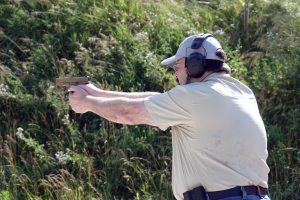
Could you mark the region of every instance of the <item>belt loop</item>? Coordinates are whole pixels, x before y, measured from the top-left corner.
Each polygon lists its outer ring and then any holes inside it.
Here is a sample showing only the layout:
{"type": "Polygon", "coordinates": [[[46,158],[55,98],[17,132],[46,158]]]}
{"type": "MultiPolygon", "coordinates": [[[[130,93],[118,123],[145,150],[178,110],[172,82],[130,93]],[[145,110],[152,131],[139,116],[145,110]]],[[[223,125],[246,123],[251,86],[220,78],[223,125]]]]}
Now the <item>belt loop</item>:
{"type": "Polygon", "coordinates": [[[188,192],[183,193],[184,199],[185,200],[193,200],[193,195],[191,191],[186,191],[188,192]]]}
{"type": "Polygon", "coordinates": [[[206,198],[208,200],[210,200],[209,196],[207,192],[205,192],[206,198]]]}
{"type": "Polygon", "coordinates": [[[261,199],[263,198],[261,192],[260,187],[258,186],[256,186],[258,190],[258,193],[260,194],[258,194],[261,199]]]}
{"type": "Polygon", "coordinates": [[[245,192],[244,186],[241,186],[241,190],[243,194],[243,199],[246,199],[247,195],[246,190],[245,192]]]}

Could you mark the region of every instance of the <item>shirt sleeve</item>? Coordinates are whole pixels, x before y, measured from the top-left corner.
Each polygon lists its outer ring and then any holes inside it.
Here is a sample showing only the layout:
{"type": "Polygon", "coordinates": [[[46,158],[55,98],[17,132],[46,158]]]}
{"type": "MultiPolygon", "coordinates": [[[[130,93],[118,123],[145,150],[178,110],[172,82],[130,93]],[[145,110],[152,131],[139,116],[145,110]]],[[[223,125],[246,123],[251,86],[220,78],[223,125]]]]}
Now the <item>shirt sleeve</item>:
{"type": "Polygon", "coordinates": [[[188,124],[192,123],[192,114],[190,108],[192,104],[191,100],[185,88],[181,86],[177,86],[171,90],[162,94],[157,94],[149,97],[144,100],[144,105],[145,103],[146,108],[154,121],[160,129],[165,130],[170,126],[172,126],[184,124],[188,124]]]}

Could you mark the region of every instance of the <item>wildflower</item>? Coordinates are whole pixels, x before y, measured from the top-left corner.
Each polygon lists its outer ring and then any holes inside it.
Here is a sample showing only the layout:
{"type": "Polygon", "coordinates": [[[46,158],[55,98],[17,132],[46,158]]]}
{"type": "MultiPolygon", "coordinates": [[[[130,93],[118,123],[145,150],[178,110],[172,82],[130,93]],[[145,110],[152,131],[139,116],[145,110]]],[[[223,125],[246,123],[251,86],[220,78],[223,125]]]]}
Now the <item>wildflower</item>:
{"type": "Polygon", "coordinates": [[[58,151],[55,155],[58,161],[58,163],[62,164],[66,164],[69,159],[69,157],[67,153],[64,154],[62,151],[58,151]]]}
{"type": "Polygon", "coordinates": [[[150,58],[153,54],[155,52],[151,52],[147,54],[145,58],[146,59],[150,58]]]}
{"type": "Polygon", "coordinates": [[[18,138],[22,138],[23,134],[21,132],[17,132],[16,134],[18,138]]]}
{"type": "Polygon", "coordinates": [[[23,132],[22,134],[23,130],[20,126],[19,128],[16,129],[18,130],[16,134],[18,138],[22,138],[23,136],[23,132]]]}
{"type": "Polygon", "coordinates": [[[4,95],[9,93],[6,91],[10,88],[6,85],[3,84],[3,82],[0,86],[0,95],[4,95]]]}
{"type": "Polygon", "coordinates": [[[66,124],[70,123],[69,118],[69,114],[65,115],[64,114],[64,119],[61,120],[64,122],[64,125],[68,125],[66,124]]]}
{"type": "Polygon", "coordinates": [[[155,54],[154,56],[154,52],[151,52],[147,54],[145,58],[145,59],[149,61],[149,65],[151,65],[154,60],[155,62],[156,56],[155,54]]]}
{"type": "Polygon", "coordinates": [[[214,33],[221,35],[225,34],[223,33],[225,32],[221,29],[219,30],[218,30],[214,33]]]}
{"type": "Polygon", "coordinates": [[[269,40],[273,38],[274,39],[275,39],[274,34],[271,32],[267,32],[266,34],[267,36],[268,41],[269,40]]]}
{"type": "Polygon", "coordinates": [[[187,34],[190,35],[195,35],[200,33],[194,28],[191,28],[188,32],[187,30],[187,34]]]}
{"type": "Polygon", "coordinates": [[[143,41],[147,41],[148,39],[148,33],[143,31],[141,33],[137,33],[136,36],[137,39],[143,41]]]}

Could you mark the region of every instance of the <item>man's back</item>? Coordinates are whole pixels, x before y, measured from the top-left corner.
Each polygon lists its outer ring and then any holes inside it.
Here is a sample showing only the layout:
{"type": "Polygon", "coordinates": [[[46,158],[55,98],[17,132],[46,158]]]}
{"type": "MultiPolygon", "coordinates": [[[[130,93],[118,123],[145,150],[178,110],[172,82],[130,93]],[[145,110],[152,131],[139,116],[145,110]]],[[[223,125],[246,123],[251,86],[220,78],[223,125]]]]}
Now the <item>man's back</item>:
{"type": "Polygon", "coordinates": [[[173,168],[172,173],[173,191],[177,199],[183,199],[183,193],[198,186],[203,185],[206,191],[218,191],[228,189],[236,186],[251,185],[258,185],[267,188],[267,176],[269,169],[266,163],[267,154],[267,146],[265,128],[259,113],[255,98],[251,90],[246,86],[235,79],[224,73],[214,73],[205,78],[204,82],[198,82],[176,87],[168,92],[150,97],[145,103],[148,110],[154,120],[159,127],[163,130],[172,125],[173,159],[173,168]]]}

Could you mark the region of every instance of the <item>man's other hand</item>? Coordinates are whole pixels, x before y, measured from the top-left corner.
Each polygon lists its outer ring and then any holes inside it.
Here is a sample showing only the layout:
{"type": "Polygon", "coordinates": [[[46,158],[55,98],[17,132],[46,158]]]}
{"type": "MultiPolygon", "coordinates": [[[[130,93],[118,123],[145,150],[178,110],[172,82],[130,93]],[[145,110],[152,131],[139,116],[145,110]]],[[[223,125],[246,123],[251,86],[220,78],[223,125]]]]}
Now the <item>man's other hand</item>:
{"type": "Polygon", "coordinates": [[[85,113],[89,111],[88,109],[87,102],[87,97],[90,95],[85,90],[80,87],[76,86],[72,86],[67,90],[70,92],[69,95],[69,104],[73,110],[77,113],[85,113]]]}
{"type": "Polygon", "coordinates": [[[100,89],[93,85],[94,84],[88,83],[90,84],[83,85],[79,85],[77,86],[83,89],[90,95],[96,97],[102,97],[101,95],[101,91],[104,91],[100,89]]]}

